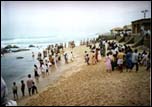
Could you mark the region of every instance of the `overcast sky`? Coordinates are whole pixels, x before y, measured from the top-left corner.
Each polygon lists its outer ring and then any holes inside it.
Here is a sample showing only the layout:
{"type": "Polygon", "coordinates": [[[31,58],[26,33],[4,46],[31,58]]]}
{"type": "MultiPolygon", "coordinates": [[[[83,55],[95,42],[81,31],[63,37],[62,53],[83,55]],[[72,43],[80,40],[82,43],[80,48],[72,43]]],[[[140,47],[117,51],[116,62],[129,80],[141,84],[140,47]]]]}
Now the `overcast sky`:
{"type": "Polygon", "coordinates": [[[103,33],[108,32],[114,27],[121,27],[127,24],[131,24],[131,21],[143,18],[143,13],[141,13],[141,10],[148,9],[149,11],[146,16],[151,18],[151,2],[149,1],[70,1],[27,1],[2,1],[1,4],[1,24],[2,38],[9,37],[18,36],[18,37],[41,36],[54,36],[54,35],[67,37],[68,38],[74,36],[88,35],[92,35],[96,33],[103,33]]]}

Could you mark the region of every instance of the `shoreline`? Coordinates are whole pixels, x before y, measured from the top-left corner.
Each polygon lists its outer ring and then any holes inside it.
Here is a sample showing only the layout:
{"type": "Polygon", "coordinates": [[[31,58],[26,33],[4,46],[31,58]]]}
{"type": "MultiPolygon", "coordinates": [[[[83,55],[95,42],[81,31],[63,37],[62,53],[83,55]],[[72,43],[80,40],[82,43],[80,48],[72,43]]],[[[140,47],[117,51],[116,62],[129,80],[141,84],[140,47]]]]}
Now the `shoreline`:
{"type": "MultiPolygon", "coordinates": [[[[78,61],[80,60],[76,59],[72,62],[70,62],[67,64],[66,65],[63,60],[63,56],[62,55],[62,60],[64,62],[59,62],[59,63],[63,63],[62,64],[58,66],[58,71],[53,65],[53,69],[48,77],[44,78],[41,77],[41,79],[40,83],[37,84],[38,86],[39,93],[38,94],[30,96],[29,97],[27,92],[27,94],[23,99],[22,97],[18,100],[17,101],[18,105],[21,105],[19,106],[26,104],[25,100],[26,101],[39,95],[40,92],[41,93],[51,87],[54,87],[60,82],[72,75],[73,75],[73,73],[81,71],[79,70],[81,69],[75,70],[74,68],[76,67],[72,68],[71,67],[75,66],[77,60],[78,61]],[[46,82],[50,82],[51,83],[47,83],[42,87],[41,85],[46,82]],[[57,77],[54,77],[55,76],[57,77]]],[[[75,47],[73,50],[75,50],[75,48],[78,48],[76,49],[80,50],[78,49],[85,46],[81,46],[75,47]]],[[[64,49],[68,52],[72,49],[70,48],[69,48],[64,49]]],[[[78,56],[74,53],[75,58],[76,58],[80,57],[78,56]]],[[[81,66],[85,64],[84,62],[81,66]]]]}
{"type": "MultiPolygon", "coordinates": [[[[41,98],[39,97],[43,95],[43,93],[49,93],[46,91],[53,90],[55,88],[60,87],[60,84],[66,83],[63,81],[69,81],[69,77],[71,79],[72,77],[75,78],[74,75],[78,75],[81,76],[80,74],[84,72],[88,72],[89,73],[86,69],[90,70],[93,72],[95,71],[92,71],[94,68],[96,72],[97,69],[96,66],[99,66],[100,63],[103,63],[104,59],[105,58],[98,58],[100,59],[99,63],[96,64],[98,65],[91,65],[87,66],[86,63],[83,62],[84,60],[83,56],[84,52],[84,50],[89,50],[89,48],[84,45],[85,46],[81,46],[75,47],[73,50],[75,58],[76,57],[74,62],[71,62],[68,64],[61,63],[64,65],[60,65],[60,67],[62,70],[61,72],[56,79],[53,80],[49,79],[47,81],[47,79],[40,81],[41,83],[41,85],[39,85],[38,89],[39,93],[35,95],[33,95],[29,97],[27,93],[24,98],[21,98],[17,101],[18,105],[34,105],[37,103],[32,103],[32,101],[34,102],[35,100],[33,99],[41,98]],[[45,82],[47,82],[46,81],[50,83],[48,83],[42,87],[43,86],[40,86],[45,82]],[[31,103],[28,102],[31,100],[31,103]],[[40,91],[39,89],[40,87],[40,91]],[[89,68],[91,69],[88,69],[89,68]]],[[[104,67],[104,69],[100,67],[98,67],[98,71],[99,69],[103,69],[105,76],[107,75],[109,76],[112,74],[105,74],[108,73],[104,71],[105,69],[104,67]]],[[[120,74],[116,71],[116,74],[113,75],[122,75],[120,74]]],[[[54,77],[52,76],[56,76],[54,75],[51,76],[50,74],[49,78],[52,78],[54,77]]],[[[66,48],[67,51],[71,50],[69,49],[71,48],[66,48]]],[[[52,71],[54,73],[59,71],[52,71]]],[[[65,105],[68,103],[63,103],[63,105],[65,105]]],[[[60,103],[59,101],[59,104],[55,103],[56,106],[56,104],[59,105],[60,103]]],[[[63,58],[62,56],[62,60],[63,62],[63,58]]],[[[59,95],[57,94],[57,96],[61,96],[59,95]]],[[[41,105],[40,103],[37,105],[41,105]]],[[[71,106],[72,105],[70,101],[71,106]]],[[[137,74],[132,74],[135,75],[137,74]]],[[[43,102],[42,105],[44,104],[43,102]]],[[[52,104],[54,105],[53,102],[52,104]]],[[[68,94],[67,92],[66,94],[68,94]]],[[[61,98],[60,100],[62,100],[61,98]]]]}

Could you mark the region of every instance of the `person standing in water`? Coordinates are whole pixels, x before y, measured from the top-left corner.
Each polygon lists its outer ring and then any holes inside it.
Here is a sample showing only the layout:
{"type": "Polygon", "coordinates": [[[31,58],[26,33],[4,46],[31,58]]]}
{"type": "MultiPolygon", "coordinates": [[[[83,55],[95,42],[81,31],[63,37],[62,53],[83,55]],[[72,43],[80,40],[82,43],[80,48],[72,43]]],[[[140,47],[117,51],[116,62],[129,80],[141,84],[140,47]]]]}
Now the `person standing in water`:
{"type": "Polygon", "coordinates": [[[39,78],[38,69],[37,65],[34,65],[34,76],[37,82],[39,82],[39,78]]]}
{"type": "Polygon", "coordinates": [[[33,51],[32,54],[33,60],[35,56],[33,51]]]}

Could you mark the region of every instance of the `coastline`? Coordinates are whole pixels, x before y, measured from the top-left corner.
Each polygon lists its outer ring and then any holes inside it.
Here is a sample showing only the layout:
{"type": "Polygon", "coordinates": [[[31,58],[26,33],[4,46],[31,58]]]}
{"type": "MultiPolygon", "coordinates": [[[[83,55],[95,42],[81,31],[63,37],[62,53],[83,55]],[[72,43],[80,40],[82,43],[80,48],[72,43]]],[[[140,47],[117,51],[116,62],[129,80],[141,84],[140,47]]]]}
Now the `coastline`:
{"type": "MultiPolygon", "coordinates": [[[[57,83],[72,75],[74,74],[72,73],[78,72],[81,70],[76,68],[84,65],[86,64],[81,62],[82,61],[80,57],[83,53],[82,52],[80,56],[78,53],[73,53],[74,55],[74,60],[72,63],[71,61],[67,64],[65,64],[63,57],[62,55],[61,59],[62,58],[58,65],[58,69],[55,68],[55,66],[52,67],[54,68],[49,71],[50,75],[45,78],[42,78],[41,76],[39,83],[35,85],[39,86],[38,87],[39,93],[41,93],[46,90],[50,87],[51,87],[57,84],[59,84],[57,83]],[[77,64],[78,63],[80,64],[77,64]]],[[[21,105],[25,105],[28,99],[29,100],[31,98],[38,96],[39,94],[31,96],[30,95],[29,97],[27,92],[26,95],[23,99],[23,97],[19,98],[19,100],[17,100],[18,104],[21,105]]],[[[86,47],[84,46],[80,46],[76,47],[71,51],[75,52],[76,49],[77,51],[78,52],[84,48],[82,47],[86,47]]],[[[71,50],[71,48],[65,48],[65,49],[66,52],[70,52],[71,50]]],[[[87,50],[89,50],[88,48],[87,50]]],[[[20,94],[21,96],[21,93],[20,94]]]]}
{"type": "MultiPolygon", "coordinates": [[[[150,105],[150,72],[144,71],[144,70],[143,66],[138,73],[133,72],[129,73],[124,71],[124,72],[120,74],[117,70],[111,73],[108,73],[105,71],[104,58],[99,58],[100,61],[95,65],[91,65],[87,66],[85,62],[84,64],[84,59],[83,55],[85,50],[90,50],[84,46],[78,46],[80,47],[75,47],[73,50],[74,56],[76,57],[74,61],[68,64],[63,64],[61,67],[62,71],[61,75],[57,79],[53,81],[49,80],[47,85],[39,90],[39,93],[30,97],[28,97],[28,96],[17,101],[18,105],[39,106],[48,106],[53,105],[51,106],[58,105],[56,106],[63,105],[67,106],[80,105],[129,105],[127,106],[134,105],[150,105]],[[66,67],[66,69],[62,68],[66,67]],[[144,89],[144,94],[143,92],[144,89]]],[[[44,83],[47,80],[43,80],[44,83]]],[[[69,50],[68,48],[67,51],[69,50]]]]}

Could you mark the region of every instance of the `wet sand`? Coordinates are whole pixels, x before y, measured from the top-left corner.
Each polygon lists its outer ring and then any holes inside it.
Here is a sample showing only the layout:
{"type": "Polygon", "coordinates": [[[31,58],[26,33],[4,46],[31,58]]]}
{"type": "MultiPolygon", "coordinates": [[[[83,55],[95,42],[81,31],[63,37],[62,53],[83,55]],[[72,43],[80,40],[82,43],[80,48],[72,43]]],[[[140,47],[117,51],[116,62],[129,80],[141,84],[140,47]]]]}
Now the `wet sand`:
{"type": "MultiPolygon", "coordinates": [[[[140,67],[138,73],[134,72],[127,72],[124,70],[123,74],[116,70],[115,71],[111,73],[107,73],[105,69],[105,67],[104,58],[100,58],[100,61],[95,65],[89,65],[89,66],[85,63],[84,62],[84,51],[89,49],[84,46],[80,46],[73,49],[73,53],[75,57],[74,61],[69,63],[70,64],[65,64],[63,63],[59,71],[51,71],[54,72],[63,72],[58,74],[60,74],[56,80],[52,80],[50,75],[48,80],[47,83],[50,83],[46,85],[43,86],[46,88],[40,88],[39,93],[30,97],[27,96],[17,101],[18,105],[35,106],[61,106],[61,105],[65,106],[82,105],[80,106],[87,105],[85,106],[102,105],[100,106],[107,105],[124,105],[128,106],[135,105],[135,106],[140,105],[150,105],[150,76],[151,76],[150,72],[146,71],[145,72],[145,67],[140,67]]],[[[42,80],[39,85],[38,87],[43,87],[40,85],[47,82],[45,81],[47,80],[42,80]]],[[[52,75],[52,79],[53,77],[55,75],[52,75]]],[[[71,49],[66,49],[69,50],[71,49]]]]}

